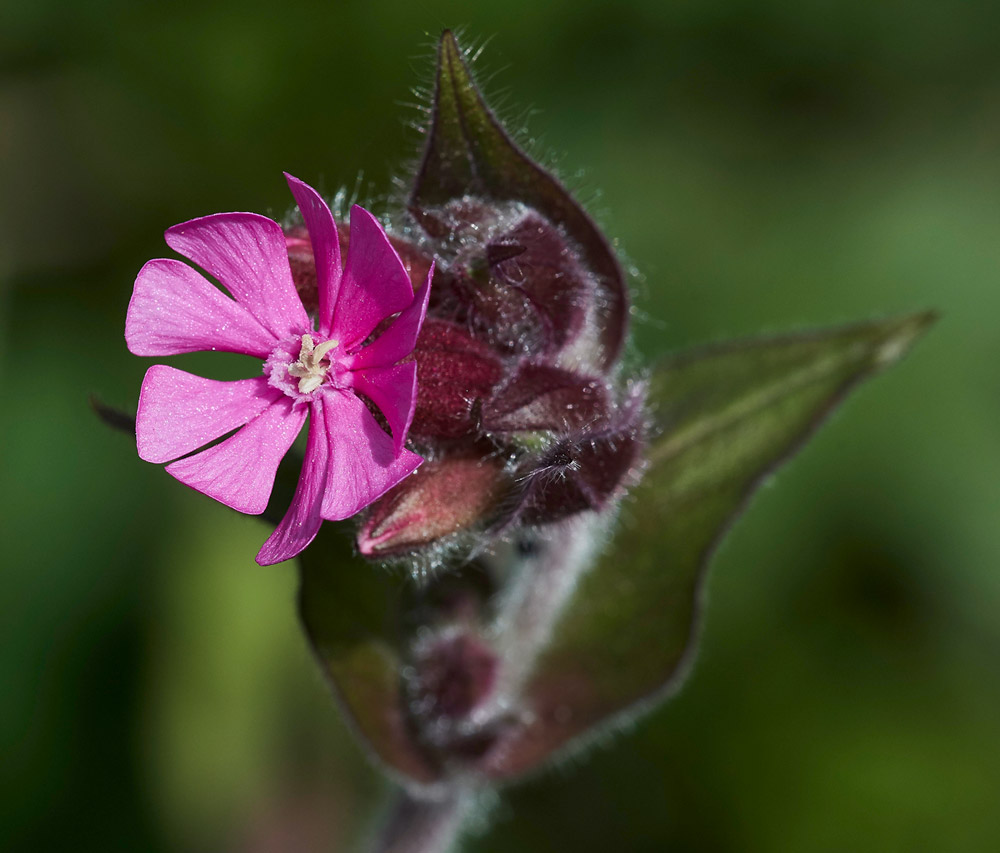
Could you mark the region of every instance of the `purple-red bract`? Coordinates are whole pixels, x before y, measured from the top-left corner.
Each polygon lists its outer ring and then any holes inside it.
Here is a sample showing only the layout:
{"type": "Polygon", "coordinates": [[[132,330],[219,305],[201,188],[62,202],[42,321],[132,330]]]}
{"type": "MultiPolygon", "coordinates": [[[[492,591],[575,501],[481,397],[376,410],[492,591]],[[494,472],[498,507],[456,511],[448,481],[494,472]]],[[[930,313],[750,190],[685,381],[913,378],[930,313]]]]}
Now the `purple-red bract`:
{"type": "Polygon", "coordinates": [[[160,364],[148,369],[140,393],[136,427],[138,455],[147,462],[170,463],[165,469],[181,482],[241,512],[260,515],[267,506],[279,464],[310,415],[310,427],[302,472],[289,511],[257,555],[258,564],[269,565],[294,557],[313,540],[323,520],[340,520],[355,514],[415,470],[423,459],[403,447],[416,404],[416,362],[402,360],[412,353],[426,310],[433,268],[416,296],[405,268],[376,219],[360,206],[351,209],[349,247],[343,266],[335,222],[328,206],[310,186],[285,174],[309,233],[316,262],[318,316],[309,317],[293,284],[284,232],[274,220],[252,213],[221,213],[192,220],[166,230],[167,244],[216,278],[234,296],[231,300],[193,268],[178,260],[150,260],[137,275],[124,333],[130,352],[142,356],[163,356],[206,350],[230,351],[263,359],[262,376],[228,382],[207,379],[160,364]],[[393,436],[385,432],[357,392],[371,400],[383,414],[393,436]],[[368,342],[375,329],[393,314],[399,314],[377,338],[368,342]],[[234,435],[198,453],[194,451],[234,430],[234,435]]]}

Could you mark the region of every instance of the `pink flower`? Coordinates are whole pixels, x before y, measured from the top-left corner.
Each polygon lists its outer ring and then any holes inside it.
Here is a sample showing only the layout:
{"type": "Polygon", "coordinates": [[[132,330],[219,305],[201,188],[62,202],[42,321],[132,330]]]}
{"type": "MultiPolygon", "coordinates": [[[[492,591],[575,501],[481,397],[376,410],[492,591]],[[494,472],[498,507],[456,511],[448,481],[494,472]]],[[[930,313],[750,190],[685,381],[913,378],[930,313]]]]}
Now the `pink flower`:
{"type": "Polygon", "coordinates": [[[323,519],[339,520],[354,515],[412,472],[423,460],[403,447],[416,402],[416,362],[399,362],[411,354],[425,314],[433,269],[416,297],[404,266],[375,218],[359,206],[351,208],[349,252],[342,268],[336,225],[328,207],[311,187],[285,174],[309,232],[316,261],[319,307],[315,320],[307,314],[293,284],[283,231],[275,221],[253,213],[224,213],[199,218],[168,229],[166,243],[219,280],[235,298],[230,299],[190,266],[177,260],[159,259],[148,262],[137,275],[124,333],[130,352],[145,357],[218,349],[263,359],[263,375],[231,382],[210,380],[163,365],[150,367],[142,384],[136,426],[138,454],[144,461],[170,463],[165,470],[185,484],[243,513],[261,514],[267,506],[279,464],[310,415],[310,425],[302,472],[290,509],[256,557],[265,566],[294,557],[314,539],[323,519]],[[357,393],[376,404],[392,431],[390,439],[357,393]],[[399,314],[373,342],[368,340],[384,320],[399,314]],[[235,434],[205,450],[187,455],[234,430],[235,434]]]}

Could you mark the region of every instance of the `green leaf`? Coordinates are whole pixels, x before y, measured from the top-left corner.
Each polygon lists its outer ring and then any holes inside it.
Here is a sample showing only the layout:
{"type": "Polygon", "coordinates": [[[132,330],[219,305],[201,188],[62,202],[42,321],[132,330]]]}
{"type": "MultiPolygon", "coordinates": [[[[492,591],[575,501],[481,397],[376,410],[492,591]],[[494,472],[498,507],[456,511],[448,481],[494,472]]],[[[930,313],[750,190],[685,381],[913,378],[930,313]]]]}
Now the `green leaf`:
{"type": "Polygon", "coordinates": [[[692,658],[697,634],[700,588],[714,548],[762,480],[793,453],[857,383],[899,359],[935,317],[929,313],[810,334],[732,344],[668,359],[652,375],[650,396],[660,433],[651,443],[646,474],[622,507],[618,531],[595,565],[580,580],[526,686],[524,700],[532,719],[492,761],[488,774],[506,778],[528,770],[556,750],[597,726],[660,701],[678,686],[692,658]]]}
{"type": "Polygon", "coordinates": [[[353,555],[345,529],[327,522],[314,542],[301,555],[300,617],[316,657],[360,739],[386,767],[405,778],[423,784],[432,784],[441,777],[440,768],[417,744],[410,729],[401,686],[401,664],[397,650],[402,647],[400,612],[407,579],[381,570],[353,555]]]}
{"type": "Polygon", "coordinates": [[[440,41],[435,94],[427,144],[410,199],[410,208],[419,222],[426,223],[434,218],[430,211],[466,194],[493,201],[518,201],[533,207],[554,223],[561,225],[577,244],[590,271],[595,275],[601,291],[602,317],[600,366],[605,369],[615,362],[623,343],[627,325],[628,299],[623,273],[611,248],[595,224],[558,181],[525,154],[509,137],[477,89],[454,34],[445,30],[440,41]]]}

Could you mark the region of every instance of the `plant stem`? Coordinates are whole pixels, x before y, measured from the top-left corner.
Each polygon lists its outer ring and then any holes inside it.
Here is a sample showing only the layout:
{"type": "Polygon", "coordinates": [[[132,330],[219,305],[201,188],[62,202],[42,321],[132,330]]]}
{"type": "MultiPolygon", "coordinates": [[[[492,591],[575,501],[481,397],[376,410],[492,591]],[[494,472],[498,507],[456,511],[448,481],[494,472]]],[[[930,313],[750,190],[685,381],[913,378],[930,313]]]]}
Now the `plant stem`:
{"type": "Polygon", "coordinates": [[[554,627],[582,572],[589,568],[595,551],[603,538],[614,511],[603,514],[588,513],[553,526],[547,537],[538,543],[536,554],[523,559],[513,587],[502,604],[497,622],[498,646],[503,660],[497,691],[499,700],[504,703],[516,702],[523,683],[533,667],[539,653],[549,641],[554,627]]]}
{"type": "Polygon", "coordinates": [[[458,792],[447,795],[445,799],[426,800],[416,799],[405,791],[400,791],[388,812],[384,826],[373,847],[373,853],[447,853],[452,850],[459,837],[465,818],[471,809],[474,799],[470,793],[458,792]]]}

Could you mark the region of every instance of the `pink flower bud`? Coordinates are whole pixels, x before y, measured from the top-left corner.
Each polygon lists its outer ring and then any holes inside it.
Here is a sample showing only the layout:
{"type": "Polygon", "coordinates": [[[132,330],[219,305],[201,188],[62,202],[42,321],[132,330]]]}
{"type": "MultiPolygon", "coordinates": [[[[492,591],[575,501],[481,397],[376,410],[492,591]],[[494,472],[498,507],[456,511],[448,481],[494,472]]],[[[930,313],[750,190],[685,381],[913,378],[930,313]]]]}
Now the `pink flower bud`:
{"type": "Polygon", "coordinates": [[[446,457],[425,463],[416,473],[399,484],[373,505],[357,535],[356,543],[360,553],[368,557],[388,556],[410,551],[471,527],[489,518],[506,490],[506,483],[501,464],[492,457],[483,458],[481,454],[474,456],[446,457]]]}

